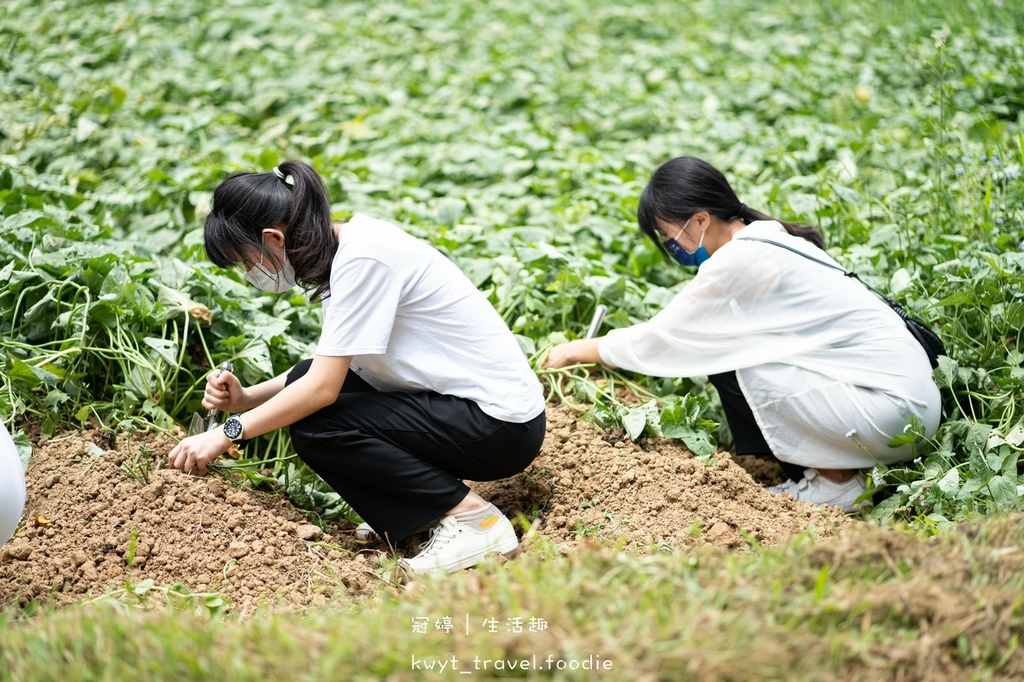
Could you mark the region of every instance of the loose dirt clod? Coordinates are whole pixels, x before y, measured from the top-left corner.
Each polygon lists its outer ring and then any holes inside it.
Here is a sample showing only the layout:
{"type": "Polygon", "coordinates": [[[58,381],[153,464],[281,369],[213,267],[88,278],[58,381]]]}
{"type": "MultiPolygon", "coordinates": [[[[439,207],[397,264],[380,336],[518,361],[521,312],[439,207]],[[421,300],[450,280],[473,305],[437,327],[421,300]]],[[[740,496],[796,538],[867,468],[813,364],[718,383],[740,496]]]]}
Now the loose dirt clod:
{"type": "MultiPolygon", "coordinates": [[[[193,593],[216,592],[232,600],[232,610],[247,614],[259,608],[295,608],[323,602],[337,593],[361,594],[381,584],[383,571],[375,558],[386,546],[363,546],[354,541],[351,524],[319,526],[279,494],[255,491],[244,481],[221,474],[197,478],[164,467],[173,439],[150,434],[126,434],[112,440],[107,433],[75,432],[38,443],[27,474],[28,498],[23,524],[14,538],[0,549],[0,606],[35,601],[66,604],[124,589],[151,579],[156,586],[186,585],[193,593]]],[[[675,441],[653,440],[638,444],[618,439],[611,442],[569,407],[549,407],[547,438],[540,456],[523,475],[472,486],[511,516],[524,515],[537,534],[569,550],[585,539],[621,545],[628,551],[680,549],[703,543],[739,548],[781,543],[804,531],[827,538],[851,521],[838,511],[826,511],[770,494],[727,454],[720,454],[712,468],[696,461],[675,441]]]]}

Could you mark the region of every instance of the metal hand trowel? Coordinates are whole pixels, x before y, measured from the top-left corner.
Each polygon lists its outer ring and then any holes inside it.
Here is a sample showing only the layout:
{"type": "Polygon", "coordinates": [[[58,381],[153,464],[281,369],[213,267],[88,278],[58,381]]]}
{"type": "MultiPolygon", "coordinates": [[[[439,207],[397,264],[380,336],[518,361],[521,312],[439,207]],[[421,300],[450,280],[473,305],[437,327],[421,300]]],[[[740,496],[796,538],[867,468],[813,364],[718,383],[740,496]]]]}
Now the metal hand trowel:
{"type": "MultiPolygon", "coordinates": [[[[216,409],[210,409],[205,419],[197,412],[193,414],[188,431],[188,436],[196,435],[211,430],[217,426],[216,413],[216,409]]],[[[219,369],[221,372],[226,371],[230,372],[234,370],[232,362],[224,362],[219,369]]]]}
{"type": "Polygon", "coordinates": [[[584,338],[589,339],[595,338],[600,330],[602,324],[607,311],[607,306],[602,304],[598,304],[595,309],[594,315],[590,324],[587,334],[584,338]]]}

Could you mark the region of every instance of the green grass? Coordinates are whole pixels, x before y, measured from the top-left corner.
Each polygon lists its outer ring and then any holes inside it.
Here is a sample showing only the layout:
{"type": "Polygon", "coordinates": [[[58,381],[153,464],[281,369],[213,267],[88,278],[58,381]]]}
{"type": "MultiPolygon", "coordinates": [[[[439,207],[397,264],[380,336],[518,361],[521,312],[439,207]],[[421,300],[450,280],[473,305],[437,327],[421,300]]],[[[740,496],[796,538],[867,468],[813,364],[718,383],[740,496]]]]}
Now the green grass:
{"type": "Polygon", "coordinates": [[[959,529],[941,540],[863,526],[828,544],[801,538],[787,546],[737,554],[708,549],[685,555],[632,556],[592,546],[562,556],[554,547],[534,543],[519,560],[388,590],[354,603],[343,601],[301,613],[257,615],[249,618],[212,617],[194,601],[166,607],[157,598],[141,609],[113,599],[85,606],[28,615],[9,614],[0,624],[0,680],[68,680],[463,679],[463,669],[477,678],[724,680],[730,679],[877,680],[1013,679],[1024,673],[1022,590],[1024,586],[1024,525],[1020,518],[1005,518],[959,529]],[[587,662],[598,670],[557,669],[587,662]],[[524,660],[533,670],[509,672],[524,660]]]}

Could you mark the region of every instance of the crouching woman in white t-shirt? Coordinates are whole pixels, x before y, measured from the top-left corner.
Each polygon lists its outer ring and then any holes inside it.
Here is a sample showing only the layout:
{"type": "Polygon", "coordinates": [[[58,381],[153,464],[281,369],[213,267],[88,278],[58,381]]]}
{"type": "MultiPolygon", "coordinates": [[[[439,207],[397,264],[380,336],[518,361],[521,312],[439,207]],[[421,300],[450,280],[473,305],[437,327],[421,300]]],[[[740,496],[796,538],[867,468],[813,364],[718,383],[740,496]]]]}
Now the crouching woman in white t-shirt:
{"type": "Polygon", "coordinates": [[[493,551],[510,555],[518,548],[518,539],[507,517],[462,482],[500,479],[522,472],[539,453],[545,430],[544,398],[539,382],[504,321],[461,271],[432,247],[389,223],[356,213],[348,223],[334,224],[324,183],[310,166],[290,160],[269,173],[239,173],[218,185],[204,230],[207,255],[219,266],[243,265],[248,281],[264,291],[284,292],[299,284],[323,302],[323,327],[314,357],[273,379],[245,389],[231,372],[213,373],[208,378],[203,406],[239,413],[214,431],[184,439],[168,455],[173,467],[200,473],[234,443],[289,425],[297,454],[366,520],[358,531],[396,543],[425,527],[434,527],[420,554],[402,561],[412,572],[454,571],[474,565],[493,551]]]}

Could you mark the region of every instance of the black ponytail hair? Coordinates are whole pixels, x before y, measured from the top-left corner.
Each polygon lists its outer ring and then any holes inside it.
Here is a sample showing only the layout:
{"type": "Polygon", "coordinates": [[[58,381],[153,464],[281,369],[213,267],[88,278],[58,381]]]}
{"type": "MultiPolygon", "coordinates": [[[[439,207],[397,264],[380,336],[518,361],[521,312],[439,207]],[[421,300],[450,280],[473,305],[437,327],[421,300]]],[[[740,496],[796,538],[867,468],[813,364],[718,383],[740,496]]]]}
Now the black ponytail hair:
{"type": "Polygon", "coordinates": [[[739,218],[746,224],[759,220],[775,220],[783,225],[788,233],[803,238],[824,250],[824,237],[816,227],[778,220],[748,207],[739,200],[724,175],[712,165],[695,157],[685,156],[672,159],[656,169],[640,197],[637,215],[639,228],[658,246],[667,260],[668,254],[663,243],[663,237],[658,228],[658,221],[681,224],[698,212],[704,211],[726,222],[739,218]]]}
{"type": "MultiPolygon", "coordinates": [[[[334,231],[329,198],[323,180],[311,166],[299,161],[285,161],[270,173],[235,173],[220,183],[214,192],[212,209],[205,222],[204,235],[206,252],[211,261],[221,267],[229,267],[241,262],[247,254],[260,253],[263,257],[274,258],[263,242],[262,229],[279,226],[284,234],[286,255],[295,271],[297,282],[308,291],[312,290],[311,298],[318,299],[329,290],[330,271],[338,242],[334,231]]],[[[279,269],[283,263],[275,263],[279,269]]]]}

